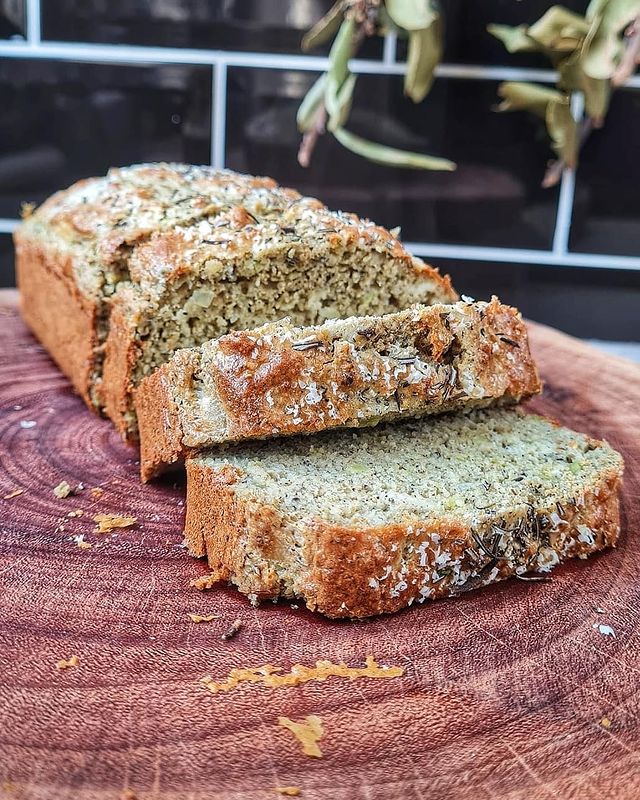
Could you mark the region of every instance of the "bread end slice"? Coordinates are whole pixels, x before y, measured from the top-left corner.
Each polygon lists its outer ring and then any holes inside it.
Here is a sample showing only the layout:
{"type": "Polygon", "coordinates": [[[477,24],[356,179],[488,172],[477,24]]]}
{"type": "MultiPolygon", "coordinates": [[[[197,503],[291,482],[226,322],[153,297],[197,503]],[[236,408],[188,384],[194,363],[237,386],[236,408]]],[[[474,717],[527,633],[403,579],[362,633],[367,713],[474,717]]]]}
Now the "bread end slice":
{"type": "Polygon", "coordinates": [[[405,450],[382,466],[387,479],[363,472],[354,483],[349,468],[353,453],[365,463],[364,452],[375,458],[388,451],[389,435],[375,443],[376,431],[351,434],[355,450],[347,451],[325,439],[314,457],[314,446],[299,439],[275,456],[263,449],[241,450],[225,458],[205,456],[188,459],[186,542],[193,556],[206,556],[212,572],[199,586],[229,581],[254,602],[280,597],[303,599],[307,607],[330,617],[356,618],[393,612],[417,602],[451,596],[513,576],[548,573],[555,565],[572,557],[583,558],[615,544],[619,531],[619,493],[623,460],[610,447],[533,416],[496,410],[471,415],[392,426],[407,430],[390,432],[395,443],[405,438],[405,450]],[[408,501],[401,473],[414,452],[433,445],[437,455],[425,461],[421,487],[408,501]],[[458,471],[460,487],[451,512],[447,488],[435,486],[439,476],[449,478],[458,471]],[[484,447],[483,462],[474,466],[468,452],[469,437],[484,447]],[[539,436],[548,437],[542,462],[526,452],[539,436]],[[517,481],[518,461],[532,468],[521,492],[517,481]],[[339,480],[325,468],[330,458],[344,469],[344,480],[339,480]],[[366,495],[362,508],[347,498],[354,487],[366,495]],[[322,489],[308,493],[302,488],[304,480],[314,480],[322,489]],[[513,446],[519,436],[526,444],[524,453],[513,446]],[[283,475],[291,474],[291,486],[282,490],[283,475]],[[395,498],[399,509],[386,508],[387,498],[395,498]],[[365,509],[369,502],[378,502],[382,511],[365,509]],[[435,503],[429,498],[430,490],[443,494],[435,503]],[[582,475],[571,467],[578,463],[582,475]]]}

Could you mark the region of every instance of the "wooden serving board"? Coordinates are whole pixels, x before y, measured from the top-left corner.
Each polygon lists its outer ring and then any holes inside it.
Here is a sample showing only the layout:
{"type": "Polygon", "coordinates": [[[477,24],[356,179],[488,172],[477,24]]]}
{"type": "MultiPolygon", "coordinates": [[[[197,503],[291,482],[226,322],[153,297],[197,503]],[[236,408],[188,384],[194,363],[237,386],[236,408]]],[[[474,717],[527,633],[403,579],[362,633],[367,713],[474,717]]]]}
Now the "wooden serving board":
{"type": "Polygon", "coordinates": [[[607,356],[550,329],[531,325],[533,348],[548,387],[532,407],[596,437],[606,437],[627,459],[619,549],[559,568],[549,583],[515,581],[362,623],[331,622],[288,603],[253,608],[233,590],[196,591],[188,581],[206,571],[181,548],[184,485],[172,479],[144,487],[138,482],[136,452],[121,442],[108,423],[89,413],[19,319],[13,294],[0,299],[0,499],[0,505],[1,603],[0,628],[0,797],[35,800],[152,800],[265,800],[278,797],[275,787],[298,786],[304,800],[433,800],[437,798],[496,800],[640,798],[640,531],[640,370],[630,363],[607,356]],[[212,694],[198,682],[206,673],[220,679],[239,666],[312,664],[319,658],[361,667],[368,653],[384,664],[404,667],[403,677],[384,680],[334,678],[276,690],[246,683],[228,694],[212,694]],[[305,757],[292,734],[276,724],[280,715],[297,720],[313,713],[323,720],[322,758],[305,757]],[[138,525],[102,536],[94,532],[97,513],[133,514],[138,525]],[[86,487],[75,496],[59,500],[51,491],[61,480],[86,487]],[[236,638],[222,642],[221,635],[237,617],[243,624],[236,638]],[[209,623],[193,624],[187,612],[219,615],[209,623]],[[55,663],[76,655],[78,665],[59,671],[55,663]],[[72,537],[81,534],[93,547],[82,549],[72,537]],[[598,624],[608,625],[615,636],[601,632],[598,624]]]}

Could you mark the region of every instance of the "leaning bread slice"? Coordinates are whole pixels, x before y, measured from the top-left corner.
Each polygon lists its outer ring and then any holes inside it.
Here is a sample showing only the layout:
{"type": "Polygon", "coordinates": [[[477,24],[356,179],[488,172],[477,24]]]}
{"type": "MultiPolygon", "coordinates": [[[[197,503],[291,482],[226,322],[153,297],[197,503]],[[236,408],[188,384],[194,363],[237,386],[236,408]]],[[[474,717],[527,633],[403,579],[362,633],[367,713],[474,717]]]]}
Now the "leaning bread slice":
{"type": "Polygon", "coordinates": [[[426,418],[358,431],[346,431],[243,445],[220,455],[202,455],[188,459],[186,541],[192,555],[206,556],[213,573],[195,584],[203,588],[219,581],[231,581],[254,602],[278,596],[303,599],[309,607],[332,617],[360,617],[394,611],[423,600],[449,596],[516,575],[548,572],[558,563],[573,556],[583,557],[614,544],[619,532],[619,489],[623,466],[621,456],[606,444],[516,409],[491,409],[440,418],[426,418]]]}
{"type": "Polygon", "coordinates": [[[450,305],[417,306],[381,317],[354,317],[305,328],[293,327],[287,319],[252,330],[232,333],[195,348],[178,351],[172,359],[140,384],[135,397],[141,444],[141,470],[143,481],[190,454],[222,442],[314,432],[332,428],[369,426],[390,419],[517,401],[540,390],[540,381],[529,350],[525,325],[516,309],[503,305],[495,298],[490,302],[461,302],[450,305]]]}

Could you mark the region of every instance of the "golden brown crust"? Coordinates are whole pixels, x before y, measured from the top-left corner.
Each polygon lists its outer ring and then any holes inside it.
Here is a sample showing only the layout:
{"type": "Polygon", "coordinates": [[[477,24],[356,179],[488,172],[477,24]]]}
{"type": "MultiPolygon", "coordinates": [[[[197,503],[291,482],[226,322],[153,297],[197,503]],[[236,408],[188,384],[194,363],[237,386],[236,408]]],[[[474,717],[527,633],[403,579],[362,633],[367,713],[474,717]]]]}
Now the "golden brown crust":
{"type": "Polygon", "coordinates": [[[292,554],[292,539],[276,509],[239,497],[233,486],[243,475],[231,467],[218,472],[195,461],[187,461],[188,479],[186,541],[193,556],[206,555],[213,572],[209,585],[217,581],[229,581],[254,601],[281,596],[303,598],[309,608],[330,617],[360,617],[393,612],[416,602],[450,596],[527,572],[548,572],[554,565],[570,557],[584,557],[615,544],[619,531],[619,495],[621,473],[611,470],[589,493],[552,511],[541,509],[511,519],[514,531],[528,530],[527,536],[492,558],[483,539],[483,531],[454,518],[360,528],[311,521],[304,529],[303,553],[292,554]]]}
{"type": "Polygon", "coordinates": [[[141,475],[146,481],[164,467],[220,442],[317,432],[342,426],[353,427],[395,417],[448,411],[500,402],[516,402],[540,391],[540,380],[528,346],[526,328],[517,310],[501,304],[495,297],[490,303],[423,307],[380,318],[355,319],[356,333],[352,342],[326,325],[306,330],[304,336],[284,324],[228,334],[202,348],[190,350],[188,359],[181,353],[140,384],[136,397],[142,444],[141,475]],[[394,346],[406,346],[417,356],[413,362],[382,355],[394,346]],[[216,402],[217,416],[201,412],[202,395],[216,402]]]}
{"type": "Polygon", "coordinates": [[[72,276],[70,258],[59,258],[44,246],[27,240],[17,231],[14,237],[16,250],[16,274],[20,295],[22,317],[90,408],[95,411],[91,396],[91,383],[95,365],[95,354],[98,307],[94,301],[81,293],[72,276]]]}

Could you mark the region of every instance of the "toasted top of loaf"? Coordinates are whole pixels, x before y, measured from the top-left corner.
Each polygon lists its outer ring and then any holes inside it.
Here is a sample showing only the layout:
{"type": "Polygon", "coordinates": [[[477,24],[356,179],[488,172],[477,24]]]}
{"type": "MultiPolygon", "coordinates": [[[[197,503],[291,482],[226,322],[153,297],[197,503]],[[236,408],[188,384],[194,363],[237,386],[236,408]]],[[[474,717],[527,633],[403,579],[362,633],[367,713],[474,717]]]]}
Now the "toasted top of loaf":
{"type": "Polygon", "coordinates": [[[77,286],[88,295],[111,295],[119,283],[132,281],[146,291],[159,294],[163,282],[203,270],[222,279],[236,260],[251,255],[259,261],[288,244],[301,261],[344,247],[383,252],[441,286],[442,299],[455,297],[448,280],[410,255],[388,231],[354,215],[331,211],[319,201],[302,197],[298,192],[278,186],[273,179],[244,175],[211,167],[160,163],[111,169],[105,177],[86,179],[52,196],[19,226],[18,237],[42,239],[48,248],[71,257],[71,265],[77,286]],[[149,240],[142,251],[130,257],[129,246],[149,240]]]}
{"type": "Polygon", "coordinates": [[[287,519],[304,521],[319,520],[351,527],[382,526],[414,520],[452,519],[471,526],[532,507],[540,509],[577,498],[600,482],[605,474],[620,474],[623,466],[622,457],[605,442],[597,441],[537,416],[514,410],[479,410],[469,414],[409,421],[356,432],[343,432],[245,445],[216,456],[210,452],[193,458],[194,463],[219,471],[233,470],[236,494],[243,499],[277,508],[287,519]]]}

